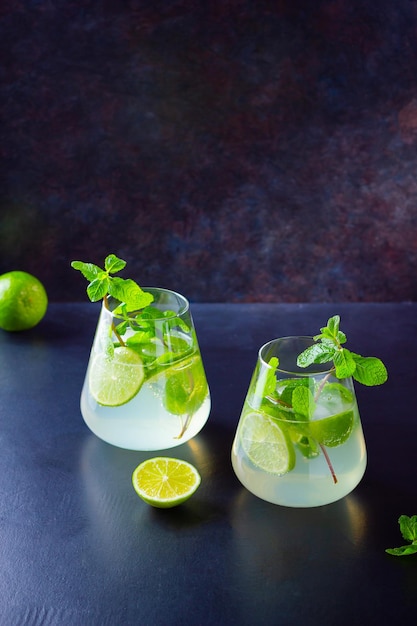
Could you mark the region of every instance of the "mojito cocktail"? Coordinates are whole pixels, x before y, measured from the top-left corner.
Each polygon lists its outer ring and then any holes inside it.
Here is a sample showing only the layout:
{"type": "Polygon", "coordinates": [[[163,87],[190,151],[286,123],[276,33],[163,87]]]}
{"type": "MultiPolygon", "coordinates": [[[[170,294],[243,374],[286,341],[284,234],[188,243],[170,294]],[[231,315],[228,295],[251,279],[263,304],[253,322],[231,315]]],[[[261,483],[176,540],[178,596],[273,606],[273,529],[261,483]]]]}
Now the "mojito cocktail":
{"type": "Polygon", "coordinates": [[[232,462],[235,473],[246,488],[262,499],[277,504],[294,507],[313,507],[336,501],[351,492],[361,480],[366,468],[366,448],[353,385],[351,377],[339,379],[329,364],[316,365],[303,369],[296,364],[297,356],[314,343],[311,337],[288,337],[270,342],[260,349],[258,359],[239,422],[232,450],[232,462]]]}
{"type": "Polygon", "coordinates": [[[160,289],[143,289],[155,297],[151,307],[141,316],[126,319],[118,316],[103,305],[81,396],[81,409],[85,422],[94,433],[105,441],[124,448],[142,450],[156,450],[170,448],[185,442],[197,434],[206,422],[210,411],[210,400],[208,387],[197,340],[187,301],[180,294],[160,289]]]}
{"type": "Polygon", "coordinates": [[[93,302],[102,299],[102,306],[81,395],[81,412],[88,427],[99,437],[110,444],[133,450],[161,450],[180,445],[196,435],[204,425],[210,413],[210,395],[188,300],[176,292],[159,288],[140,288],[135,282],[111,276],[125,267],[125,262],[110,254],[106,259],[104,271],[94,265],[76,261],[71,264],[91,281],[86,291],[93,302]]]}

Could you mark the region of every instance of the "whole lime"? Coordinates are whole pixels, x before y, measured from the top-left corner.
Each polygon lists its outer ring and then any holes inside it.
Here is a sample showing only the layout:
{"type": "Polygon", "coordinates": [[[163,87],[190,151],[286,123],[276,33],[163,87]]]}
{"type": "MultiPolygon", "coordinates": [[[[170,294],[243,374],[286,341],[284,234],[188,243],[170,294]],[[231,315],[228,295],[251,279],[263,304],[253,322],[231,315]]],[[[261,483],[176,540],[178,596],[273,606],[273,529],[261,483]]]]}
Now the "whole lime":
{"type": "Polygon", "coordinates": [[[0,275],[0,328],[9,331],[19,331],[29,329],[37,325],[44,316],[46,312],[48,304],[48,299],[47,294],[43,285],[35,276],[23,271],[12,271],[4,274],[0,275]]]}

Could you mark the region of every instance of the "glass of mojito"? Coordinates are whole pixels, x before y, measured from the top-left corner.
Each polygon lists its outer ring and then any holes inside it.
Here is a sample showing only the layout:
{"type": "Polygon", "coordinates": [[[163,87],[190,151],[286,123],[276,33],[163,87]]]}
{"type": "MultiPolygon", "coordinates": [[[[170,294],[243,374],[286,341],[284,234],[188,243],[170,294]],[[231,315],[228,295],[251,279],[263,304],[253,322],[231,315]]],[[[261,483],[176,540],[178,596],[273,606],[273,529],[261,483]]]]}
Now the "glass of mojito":
{"type": "Polygon", "coordinates": [[[293,336],[273,340],[261,347],[240,418],[232,448],[232,464],[237,477],[246,488],[261,499],[277,504],[292,507],[314,507],[337,501],[349,493],[358,485],[365,471],[367,457],[365,443],[351,375],[341,377],[330,357],[336,361],[341,358],[341,344],[335,347],[327,337],[321,345],[316,343],[317,337],[293,336]],[[309,353],[314,356],[305,362],[298,356],[309,353]]]}
{"type": "MultiPolygon", "coordinates": [[[[108,293],[104,293],[101,309],[81,396],[81,410],[84,420],[93,433],[110,444],[132,450],[160,450],[180,445],[196,435],[204,425],[210,413],[210,395],[189,305],[185,297],[173,291],[160,288],[140,288],[134,285],[139,308],[129,306],[109,294],[118,293],[121,283],[113,282],[108,271],[106,278],[96,270],[97,280],[90,272],[91,268],[76,261],[73,265],[91,280],[90,298],[96,280],[107,281],[108,293]]],[[[131,287],[130,281],[124,281],[123,288],[131,287]]],[[[110,267],[111,261],[105,260],[110,267]]]]}

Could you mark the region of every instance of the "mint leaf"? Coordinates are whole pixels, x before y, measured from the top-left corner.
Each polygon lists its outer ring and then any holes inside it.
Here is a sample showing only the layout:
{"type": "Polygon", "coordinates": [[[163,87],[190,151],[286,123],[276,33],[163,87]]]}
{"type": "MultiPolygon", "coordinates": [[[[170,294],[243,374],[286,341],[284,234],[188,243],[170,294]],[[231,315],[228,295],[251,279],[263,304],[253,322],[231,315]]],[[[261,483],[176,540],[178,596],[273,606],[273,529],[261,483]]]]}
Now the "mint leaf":
{"type": "Polygon", "coordinates": [[[336,374],[337,378],[346,378],[352,376],[356,368],[356,364],[354,360],[350,351],[344,348],[343,348],[335,352],[334,359],[334,363],[336,370],[336,374]]]}
{"type": "Polygon", "coordinates": [[[277,382],[275,373],[279,362],[277,357],[271,357],[268,364],[271,368],[264,369],[262,374],[259,378],[259,380],[256,386],[255,393],[258,399],[260,400],[275,393],[276,387],[277,382]]]}
{"type": "Polygon", "coordinates": [[[108,289],[110,295],[126,305],[126,311],[129,312],[142,309],[150,304],[153,300],[153,296],[151,294],[144,292],[132,279],[124,279],[117,277],[109,278],[108,289]]]}
{"type": "Polygon", "coordinates": [[[404,539],[413,543],[395,548],[389,548],[385,550],[388,554],[398,556],[408,555],[417,553],[417,515],[410,517],[402,514],[398,520],[401,533],[404,539]]]}
{"type": "Polygon", "coordinates": [[[304,457],[307,459],[311,459],[317,457],[320,452],[319,444],[312,438],[307,435],[304,435],[297,441],[296,446],[304,457]]]}
{"type": "Polygon", "coordinates": [[[401,556],[413,554],[417,553],[417,545],[415,544],[409,544],[411,545],[406,545],[401,547],[389,549],[384,550],[389,554],[397,556],[401,556]]]}
{"type": "Polygon", "coordinates": [[[71,266],[75,269],[79,270],[87,280],[92,281],[96,279],[99,275],[103,273],[103,270],[97,266],[91,263],[86,263],[79,261],[71,261],[71,266]]]}
{"type": "Polygon", "coordinates": [[[166,317],[170,318],[175,317],[175,313],[171,311],[166,311],[162,313],[161,311],[151,306],[146,306],[143,310],[141,316],[141,320],[151,320],[160,319],[162,315],[162,317],[166,317]]]}
{"type": "Polygon", "coordinates": [[[126,262],[115,255],[111,254],[106,257],[105,262],[105,269],[107,273],[116,273],[122,270],[126,266],[126,262]]]}
{"type": "Polygon", "coordinates": [[[336,315],[329,319],[326,327],[321,328],[321,334],[316,336],[315,339],[329,340],[339,345],[346,342],[346,336],[343,332],[339,330],[340,316],[336,315]]]}
{"type": "Polygon", "coordinates": [[[119,335],[124,335],[126,332],[129,326],[129,321],[127,320],[123,322],[122,322],[116,326],[116,330],[119,335]]]}
{"type": "MultiPolygon", "coordinates": [[[[137,331],[126,340],[126,344],[133,347],[138,344],[150,343],[153,337],[153,333],[149,331],[137,331]]],[[[118,333],[124,334],[120,332],[118,333]]],[[[119,330],[119,326],[118,329],[119,330]]]]}
{"type": "Polygon", "coordinates": [[[107,293],[108,289],[109,282],[107,276],[106,275],[102,278],[99,277],[95,279],[88,285],[87,289],[87,293],[91,301],[95,302],[104,298],[107,293]]]}
{"type": "Polygon", "coordinates": [[[322,329],[322,333],[324,330],[328,330],[334,335],[332,336],[336,335],[339,330],[340,320],[340,315],[336,315],[334,316],[328,320],[326,329],[322,329]]]}
{"type": "Polygon", "coordinates": [[[410,517],[405,515],[401,515],[398,521],[399,523],[401,532],[404,539],[414,542],[417,542],[417,515],[410,517]]]}
{"type": "Polygon", "coordinates": [[[339,344],[341,344],[346,343],[347,339],[345,334],[341,331],[338,331],[336,337],[337,340],[339,344]]]}
{"type": "Polygon", "coordinates": [[[310,379],[306,377],[301,377],[301,378],[280,380],[277,389],[279,396],[283,403],[290,407],[292,406],[292,397],[295,387],[302,386],[309,387],[310,383],[310,379]]]}
{"type": "Polygon", "coordinates": [[[313,394],[309,388],[304,386],[297,386],[294,390],[292,394],[292,406],[295,413],[299,414],[307,419],[310,419],[314,413],[316,406],[313,394]]]}
{"type": "Polygon", "coordinates": [[[324,327],[320,328],[321,335],[322,337],[333,338],[337,333],[339,329],[340,318],[341,317],[337,315],[328,319],[327,325],[324,327]]]}
{"type": "Polygon", "coordinates": [[[351,353],[356,364],[356,368],[353,374],[354,379],[367,386],[374,386],[383,384],[388,379],[387,370],[381,360],[375,357],[363,357],[354,353],[351,353]]]}
{"type": "Polygon", "coordinates": [[[189,367],[180,369],[176,371],[171,371],[166,381],[163,402],[168,411],[176,415],[193,414],[201,405],[207,396],[208,388],[203,368],[201,362],[194,359],[190,361],[189,367]]]}
{"type": "Polygon", "coordinates": [[[271,369],[266,372],[264,392],[264,396],[275,392],[276,386],[276,378],[275,373],[279,363],[278,357],[272,357],[269,361],[269,365],[271,369]]]}
{"type": "Polygon", "coordinates": [[[332,361],[336,350],[334,346],[333,347],[327,343],[316,343],[311,346],[305,350],[298,356],[297,361],[297,366],[304,368],[314,363],[324,363],[332,361]]]}

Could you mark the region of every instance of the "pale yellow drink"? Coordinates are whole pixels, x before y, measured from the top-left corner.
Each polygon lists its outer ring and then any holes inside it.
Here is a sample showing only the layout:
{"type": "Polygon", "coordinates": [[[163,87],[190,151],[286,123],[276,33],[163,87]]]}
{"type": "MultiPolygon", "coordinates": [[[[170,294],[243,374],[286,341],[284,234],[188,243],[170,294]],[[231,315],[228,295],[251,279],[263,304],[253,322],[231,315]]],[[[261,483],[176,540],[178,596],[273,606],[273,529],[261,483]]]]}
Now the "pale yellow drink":
{"type": "Polygon", "coordinates": [[[232,464],[237,477],[246,488],[258,497],[275,504],[293,507],[312,507],[331,503],[347,495],[358,485],[364,474],[367,460],[365,443],[352,380],[348,378],[342,380],[335,378],[331,370],[318,366],[307,372],[296,367],[289,367],[293,354],[299,354],[311,339],[289,337],[266,344],[260,351],[256,368],[250,384],[232,447],[232,464]],[[278,367],[270,367],[271,355],[280,355],[278,367]]]}
{"type": "MultiPolygon", "coordinates": [[[[362,479],[366,466],[366,450],[361,424],[356,406],[354,406],[352,428],[346,442],[334,447],[326,448],[326,453],[331,463],[334,474],[333,476],[323,451],[318,445],[317,455],[311,458],[305,457],[300,449],[300,445],[291,440],[295,454],[295,463],[294,468],[282,475],[266,472],[255,465],[245,450],[240,436],[241,428],[237,432],[232,449],[232,462],[235,473],[244,486],[255,495],[267,501],[277,504],[294,507],[311,507],[331,503],[343,497],[354,489],[362,479]]],[[[274,420],[278,427],[288,430],[288,423],[284,420],[274,420]]],[[[242,416],[242,423],[246,415],[254,411],[247,403],[242,416]]],[[[273,420],[270,415],[259,413],[261,419],[268,421],[273,420]]],[[[288,434],[296,442],[297,438],[296,431],[288,434]]],[[[267,440],[264,445],[268,445],[267,440]]]]}
{"type": "Polygon", "coordinates": [[[147,288],[154,297],[154,301],[145,314],[131,320],[115,314],[103,304],[81,395],[81,412],[88,427],[99,437],[110,444],[133,450],[161,450],[171,448],[186,442],[201,430],[208,418],[210,410],[210,396],[194,326],[186,299],[172,291],[147,288]]]}

